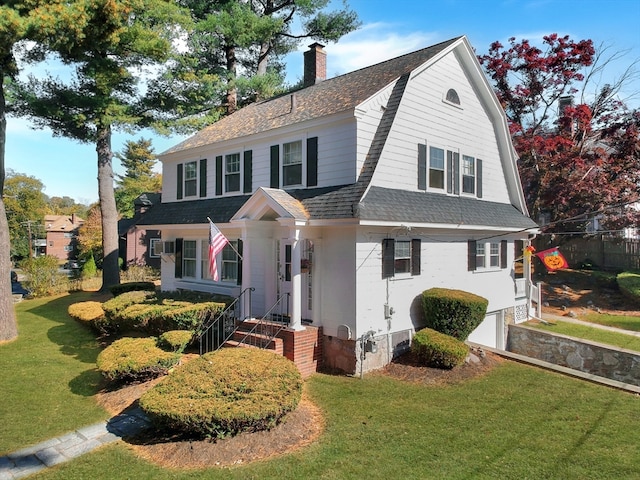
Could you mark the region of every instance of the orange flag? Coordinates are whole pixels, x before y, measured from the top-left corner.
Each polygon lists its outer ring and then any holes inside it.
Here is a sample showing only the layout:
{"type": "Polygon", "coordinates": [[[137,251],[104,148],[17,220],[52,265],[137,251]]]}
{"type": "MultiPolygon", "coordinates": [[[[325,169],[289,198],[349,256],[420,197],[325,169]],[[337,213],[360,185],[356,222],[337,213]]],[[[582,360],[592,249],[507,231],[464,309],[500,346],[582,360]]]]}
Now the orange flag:
{"type": "Polygon", "coordinates": [[[567,268],[569,266],[565,258],[558,249],[557,246],[553,248],[549,249],[539,252],[535,254],[542,262],[548,271],[553,271],[558,269],[567,268]]]}

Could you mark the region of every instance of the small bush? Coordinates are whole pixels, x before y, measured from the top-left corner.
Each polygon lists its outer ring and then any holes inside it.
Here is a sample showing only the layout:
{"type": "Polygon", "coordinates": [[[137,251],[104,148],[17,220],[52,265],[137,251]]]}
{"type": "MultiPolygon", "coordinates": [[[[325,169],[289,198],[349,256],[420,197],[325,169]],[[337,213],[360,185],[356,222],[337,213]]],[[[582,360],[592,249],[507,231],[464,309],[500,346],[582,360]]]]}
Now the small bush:
{"type": "Polygon", "coordinates": [[[616,278],[620,291],[628,298],[640,303],[640,273],[634,272],[623,272],[618,274],[616,278]]]}
{"type": "Polygon", "coordinates": [[[164,374],[179,361],[180,355],[172,352],[168,352],[158,347],[154,337],[138,338],[125,337],[114,342],[103,350],[97,357],[97,367],[105,377],[111,380],[129,382],[146,380],[164,374]]]}
{"type": "Polygon", "coordinates": [[[161,348],[178,353],[182,353],[187,346],[191,341],[193,337],[193,332],[188,330],[172,330],[161,334],[158,340],[158,344],[161,348]]]}
{"type": "Polygon", "coordinates": [[[82,323],[88,324],[91,327],[101,333],[105,333],[105,315],[101,302],[89,301],[84,302],[80,302],[72,304],[68,307],[68,312],[69,316],[82,323]]]}
{"type": "Polygon", "coordinates": [[[96,276],[98,271],[96,263],[93,254],[87,260],[82,267],[82,278],[92,278],[96,276]]]}
{"type": "Polygon", "coordinates": [[[110,292],[116,297],[124,293],[134,291],[146,291],[155,292],[155,285],[153,282],[139,281],[137,282],[133,282],[123,283],[116,285],[110,287],[110,292]]]}
{"type": "Polygon", "coordinates": [[[464,363],[469,351],[468,346],[459,340],[451,336],[443,334],[429,328],[425,328],[416,333],[413,338],[412,347],[412,351],[416,356],[420,362],[427,366],[445,369],[451,369],[464,363]]]}
{"type": "Polygon", "coordinates": [[[250,432],[269,429],[276,425],[287,413],[295,409],[300,401],[302,390],[302,379],[296,366],[286,358],[265,350],[242,348],[228,348],[201,356],[177,368],[167,377],[141,397],[140,406],[158,428],[203,437],[221,438],[241,432],[250,432]]]}
{"type": "Polygon", "coordinates": [[[485,318],[488,300],[480,296],[465,291],[441,288],[432,288],[423,292],[422,297],[422,303],[427,327],[463,341],[467,339],[469,335],[485,318]]]}
{"type": "Polygon", "coordinates": [[[46,255],[33,258],[27,258],[20,263],[20,267],[26,275],[27,279],[24,283],[26,287],[34,297],[42,297],[67,292],[69,288],[69,284],[67,276],[59,271],[58,258],[46,255]]]}

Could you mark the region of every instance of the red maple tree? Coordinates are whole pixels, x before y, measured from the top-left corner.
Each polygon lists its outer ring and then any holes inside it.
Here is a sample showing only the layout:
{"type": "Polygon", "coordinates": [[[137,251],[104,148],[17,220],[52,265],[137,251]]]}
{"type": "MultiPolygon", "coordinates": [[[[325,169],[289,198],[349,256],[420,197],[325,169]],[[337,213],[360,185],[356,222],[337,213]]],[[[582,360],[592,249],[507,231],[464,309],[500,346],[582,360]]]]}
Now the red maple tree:
{"type": "Polygon", "coordinates": [[[529,211],[534,219],[546,225],[545,231],[583,231],[593,218],[598,217],[603,228],[612,229],[638,225],[638,211],[629,206],[640,199],[640,112],[629,109],[619,97],[622,88],[634,74],[633,63],[618,80],[599,88],[594,94],[589,94],[589,79],[607,67],[612,57],[603,60],[602,52],[597,52],[591,40],[572,41],[568,36],[552,35],[543,37],[542,49],[525,40],[510,39],[508,48],[496,41],[491,45],[488,54],[477,57],[494,83],[495,91],[506,113],[514,145],[519,156],[518,166],[529,211]]]}

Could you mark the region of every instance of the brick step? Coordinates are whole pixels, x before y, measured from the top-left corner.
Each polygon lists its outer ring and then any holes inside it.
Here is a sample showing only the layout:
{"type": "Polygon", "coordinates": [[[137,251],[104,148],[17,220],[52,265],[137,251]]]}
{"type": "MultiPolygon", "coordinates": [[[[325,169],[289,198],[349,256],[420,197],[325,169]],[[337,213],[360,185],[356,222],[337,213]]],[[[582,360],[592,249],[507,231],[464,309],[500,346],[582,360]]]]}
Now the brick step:
{"type": "Polygon", "coordinates": [[[231,339],[224,344],[227,346],[233,346],[250,347],[263,348],[274,351],[274,352],[282,355],[284,351],[284,341],[280,338],[270,338],[269,336],[256,333],[249,333],[248,336],[246,331],[236,331],[231,339]],[[240,343],[244,338],[244,342],[240,343]]]}

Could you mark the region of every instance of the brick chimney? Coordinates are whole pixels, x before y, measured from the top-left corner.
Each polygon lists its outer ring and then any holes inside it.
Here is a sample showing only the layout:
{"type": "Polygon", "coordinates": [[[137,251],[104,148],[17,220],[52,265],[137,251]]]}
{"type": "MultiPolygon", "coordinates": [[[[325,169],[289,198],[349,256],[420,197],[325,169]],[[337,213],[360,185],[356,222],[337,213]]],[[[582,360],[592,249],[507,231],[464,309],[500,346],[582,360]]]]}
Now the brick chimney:
{"type": "Polygon", "coordinates": [[[308,51],[304,52],[304,77],[303,82],[305,87],[316,84],[326,79],[326,52],[323,50],[324,46],[316,42],[310,45],[308,51]]]}

